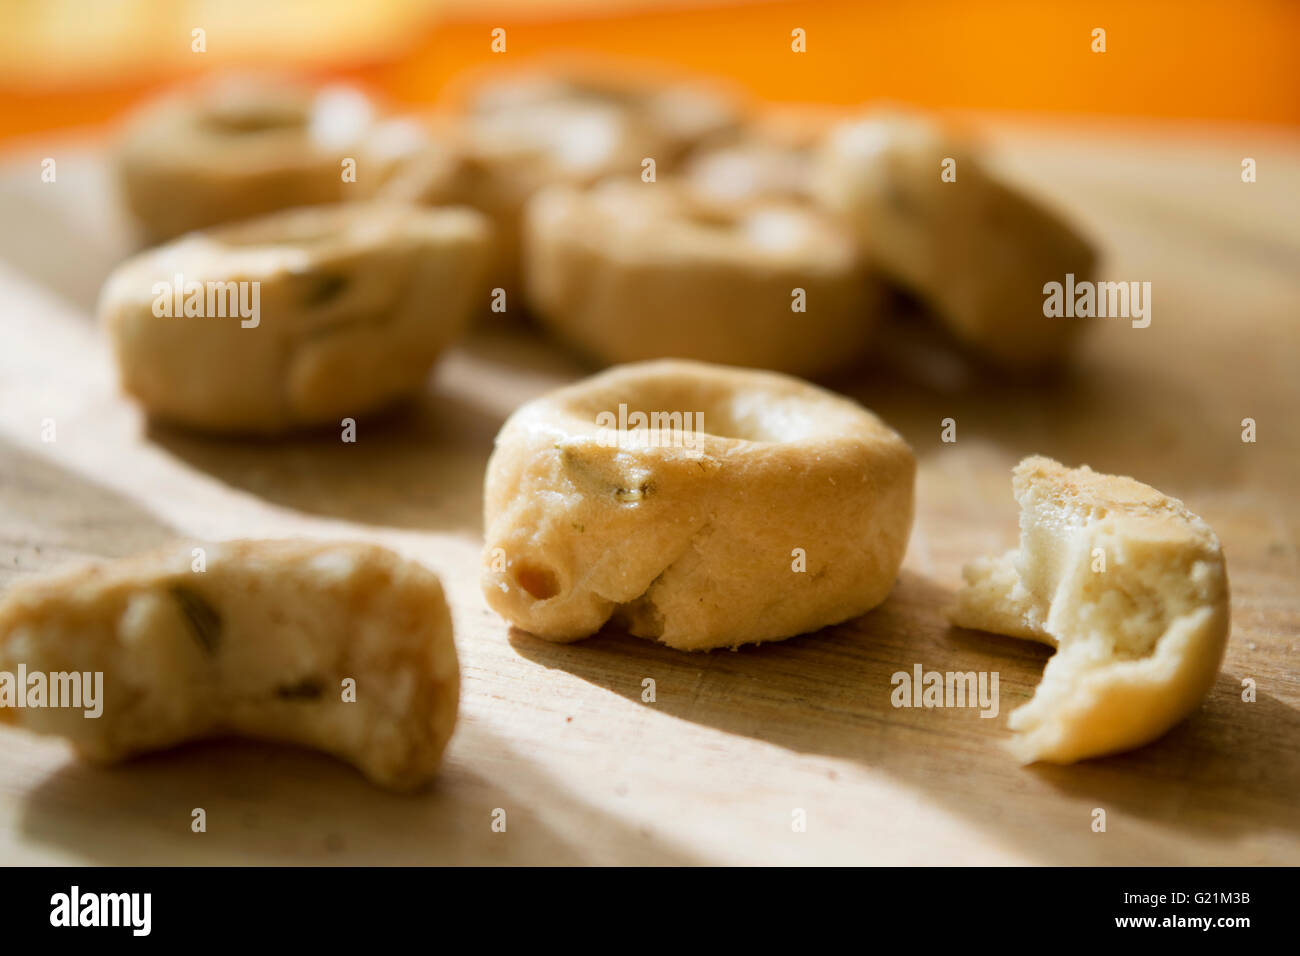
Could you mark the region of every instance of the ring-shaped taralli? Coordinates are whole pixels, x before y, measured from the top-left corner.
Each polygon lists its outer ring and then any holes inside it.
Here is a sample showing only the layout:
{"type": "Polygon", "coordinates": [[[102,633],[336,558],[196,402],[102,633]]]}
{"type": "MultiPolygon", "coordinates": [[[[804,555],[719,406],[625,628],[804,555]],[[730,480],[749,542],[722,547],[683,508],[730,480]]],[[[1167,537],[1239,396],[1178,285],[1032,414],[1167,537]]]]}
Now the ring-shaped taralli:
{"type": "Polygon", "coordinates": [[[704,198],[736,202],[778,197],[796,200],[811,200],[813,159],[810,151],[759,140],[749,140],[730,143],[695,154],[682,171],[682,180],[691,192],[704,198]]]}
{"type": "Polygon", "coordinates": [[[816,150],[834,114],[808,104],[795,107],[767,108],[742,127],[713,137],[688,156],[679,172],[687,188],[698,195],[741,201],[762,197],[781,197],[804,201],[815,201],[816,150]]]}
{"type": "Polygon", "coordinates": [[[191,235],[136,256],[109,276],[98,309],[114,346],[123,388],[157,418],[204,430],[271,434],[298,427],[333,424],[372,412],[419,389],[438,353],[464,330],[486,259],[488,226],[474,211],[360,202],[291,210],[191,235]]]}
{"type": "Polygon", "coordinates": [[[363,159],[353,182],[345,178],[344,160],[359,160],[376,111],[363,93],[351,87],[333,86],[315,90],[268,77],[242,76],[218,79],[150,104],[128,123],[118,148],[117,163],[125,204],[152,240],[164,240],[194,230],[296,206],[340,201],[354,195],[371,177],[363,159]]]}
{"type": "Polygon", "coordinates": [[[814,190],[825,205],[843,215],[865,253],[882,271],[928,304],[948,331],[963,347],[994,364],[1021,370],[1062,359],[1086,324],[1085,320],[1044,314],[1046,284],[1090,277],[1097,258],[1090,243],[1052,209],[987,172],[971,148],[923,118],[909,114],[879,113],[834,127],[821,147],[814,190]]]}
{"type": "Polygon", "coordinates": [[[591,635],[612,620],[632,633],[687,651],[782,639],[856,617],[883,602],[895,580],[912,524],[915,461],[909,446],[880,419],[851,401],[785,375],[672,360],[618,367],[530,402],[515,411],[499,433],[486,475],[483,591],[490,606],[517,627],[552,641],[571,641],[591,635]]]}
{"type": "Polygon", "coordinates": [[[553,131],[548,133],[535,126],[535,137],[553,142],[573,160],[601,160],[617,156],[638,163],[645,157],[654,158],[660,167],[672,167],[694,147],[741,128],[738,91],[713,81],[664,73],[651,65],[593,61],[522,70],[505,76],[492,71],[491,79],[473,84],[464,97],[469,117],[492,117],[531,125],[535,116],[545,122],[563,119],[566,110],[579,117],[582,112],[614,111],[624,124],[612,128],[591,130],[601,135],[565,150],[553,131]]]}
{"type": "Polygon", "coordinates": [[[532,198],[525,213],[525,284],[530,305],[548,329],[583,353],[606,364],[675,357],[817,376],[851,364],[864,355],[882,302],[880,286],[863,270],[855,244],[834,220],[807,204],[761,198],[737,205],[702,203],[698,197],[670,182],[608,181],[586,190],[555,185],[532,198]]]}
{"type": "Polygon", "coordinates": [[[194,740],[237,735],[321,749],[353,764],[375,783],[397,790],[415,789],[434,776],[456,720],[460,682],[451,619],[440,583],[434,573],[383,548],[367,544],[249,540],[174,549],[70,569],[15,583],[0,606],[0,672],[27,674],[24,707],[0,691],[0,721],[67,738],[81,755],[96,762],[110,762],[194,740]],[[68,707],[47,697],[44,707],[31,706],[33,675],[45,679],[47,695],[78,682],[82,699],[68,707]],[[86,683],[102,674],[98,693],[86,683]]]}
{"type": "Polygon", "coordinates": [[[470,92],[467,112],[451,121],[434,122],[426,132],[426,142],[396,163],[378,193],[381,197],[432,205],[467,205],[488,215],[494,228],[490,287],[506,290],[509,299],[522,294],[520,245],[523,210],[528,198],[547,184],[588,185],[610,175],[639,175],[647,158],[653,160],[660,175],[676,167],[692,147],[736,122],[727,97],[709,86],[679,81],[620,84],[603,74],[531,71],[487,82],[470,92]]]}

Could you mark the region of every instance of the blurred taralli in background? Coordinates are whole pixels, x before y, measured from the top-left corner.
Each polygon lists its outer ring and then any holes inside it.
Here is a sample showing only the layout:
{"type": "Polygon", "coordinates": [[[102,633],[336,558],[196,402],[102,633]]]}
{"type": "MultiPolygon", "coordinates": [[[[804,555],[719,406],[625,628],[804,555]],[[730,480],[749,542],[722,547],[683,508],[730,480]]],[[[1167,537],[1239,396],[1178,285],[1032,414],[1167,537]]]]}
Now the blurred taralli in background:
{"type": "Polygon", "coordinates": [[[820,197],[851,223],[865,253],[885,274],[921,298],[961,344],[993,362],[1022,369],[1061,358],[1085,323],[1073,318],[1045,319],[1043,312],[1044,285],[1069,273],[1082,279],[1090,276],[1096,259],[1090,245],[1055,215],[1028,196],[986,173],[969,145],[949,137],[922,116],[884,113],[839,125],[829,135],[820,154],[821,168],[813,181],[820,197]]]}
{"type": "MultiPolygon", "coordinates": [[[[459,315],[530,307],[544,328],[582,355],[603,364],[677,356],[823,377],[867,357],[891,281],[929,304],[956,343],[983,358],[1023,368],[1061,359],[1083,323],[1043,319],[1042,283],[1067,273],[1083,278],[1093,266],[1091,247],[1036,203],[985,174],[965,146],[955,147],[922,117],[883,115],[828,127],[825,115],[799,121],[779,112],[766,117],[713,86],[637,75],[628,64],[589,60],[582,66],[467,79],[464,110],[427,117],[381,116],[357,89],[314,89],[278,78],[244,76],[213,80],[142,111],[125,136],[119,163],[126,202],[149,234],[164,236],[299,205],[379,199],[430,206],[468,205],[492,223],[484,265],[472,264],[479,239],[433,248],[425,262],[441,276],[409,302],[439,303],[440,322],[426,324],[427,337],[407,337],[411,373],[374,390],[351,386],[331,401],[278,410],[279,390],[246,389],[231,402],[197,394],[204,377],[174,363],[170,385],[144,343],[167,339],[169,360],[227,333],[226,326],[148,322],[148,339],[113,319],[125,385],[158,415],[205,428],[270,431],[367,411],[410,389],[436,351],[460,329],[459,315]],[[960,175],[948,181],[948,153],[961,156],[960,175]]],[[[185,257],[197,281],[258,280],[271,291],[308,282],[315,254],[302,245],[288,258],[264,230],[278,254],[260,257],[253,274],[235,276],[208,252],[254,242],[227,231],[133,262],[137,300],[185,257]]],[[[262,344],[244,335],[228,339],[232,364],[266,354],[265,337],[285,334],[288,310],[272,295],[262,344]]],[[[375,368],[372,349],[346,349],[329,366],[330,381],[359,362],[375,368]]],[[[106,315],[120,312],[125,280],[120,270],[104,298],[106,315]]],[[[337,326],[341,313],[312,327],[337,326]]],[[[370,316],[387,315],[376,298],[370,316]]],[[[348,295],[346,313],[363,308],[348,295]]]]}
{"type": "Polygon", "coordinates": [[[520,295],[520,237],[524,204],[546,184],[588,185],[608,176],[639,175],[647,158],[661,171],[671,171],[699,143],[734,126],[738,120],[732,96],[713,85],[690,82],[616,64],[593,62],[511,72],[490,71],[461,81],[465,108],[459,114],[443,114],[428,121],[423,139],[411,138],[406,157],[394,155],[393,170],[379,193],[388,198],[434,205],[463,203],[487,214],[496,229],[490,282],[511,296],[520,295]]]}
{"type": "Polygon", "coordinates": [[[342,169],[346,159],[359,157],[376,124],[375,109],[360,90],[339,85],[317,89],[283,78],[238,74],[216,77],[150,105],[133,117],[122,135],[118,163],[124,201],[150,239],[165,240],[190,231],[294,206],[338,202],[352,194],[342,169]]]}
{"type": "Polygon", "coordinates": [[[885,299],[880,284],[864,267],[847,229],[815,208],[778,198],[755,199],[743,204],[707,206],[681,184],[610,180],[588,189],[559,186],[544,189],[527,206],[524,244],[528,301],[540,323],[573,349],[606,365],[671,356],[814,376],[842,369],[863,358],[885,299]]]}
{"type": "Polygon", "coordinates": [[[458,336],[467,323],[486,262],[489,228],[481,215],[466,208],[421,208],[379,201],[297,208],[196,233],[142,253],[117,268],[106,284],[99,305],[100,319],[112,340],[123,387],[158,419],[209,431],[275,434],[306,426],[339,425],[342,418],[367,415],[419,390],[439,352],[458,336]]]}

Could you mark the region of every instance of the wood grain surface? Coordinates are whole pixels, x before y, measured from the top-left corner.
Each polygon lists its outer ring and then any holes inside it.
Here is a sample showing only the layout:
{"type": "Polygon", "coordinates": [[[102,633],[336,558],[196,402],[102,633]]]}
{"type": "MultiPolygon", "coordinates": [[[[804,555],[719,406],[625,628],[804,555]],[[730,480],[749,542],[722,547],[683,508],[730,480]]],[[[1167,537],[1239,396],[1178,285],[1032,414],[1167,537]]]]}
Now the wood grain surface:
{"type": "Polygon", "coordinates": [[[412,409],[361,427],[356,445],[326,433],[280,443],[213,440],[152,426],[117,391],[105,344],[90,317],[99,283],[131,246],[96,143],[62,140],[11,151],[0,168],[0,586],[78,557],[120,555],[172,540],[295,535],[378,540],[426,563],[444,578],[453,607],[464,678],[462,717],[437,785],[415,798],[382,793],[345,765],[310,752],[235,741],[195,745],[103,770],[78,763],[60,741],[0,730],[0,863],[1125,863],[1300,863],[1300,505],[1300,328],[1300,141],[1258,131],[1021,126],[985,119],[1000,164],[1071,212],[1104,247],[1103,278],[1152,282],[1151,327],[1098,319],[1069,374],[1049,381],[1016,382],[977,373],[903,329],[865,369],[830,384],[878,411],[911,442],[919,457],[917,520],[904,569],[890,600],[866,617],[775,645],[691,656],[612,632],[572,646],[551,645],[512,630],[486,608],[478,589],[482,471],[496,430],[516,404],[585,372],[573,359],[523,332],[483,331],[447,356],[412,409]],[[1134,476],[1184,500],[1221,535],[1232,585],[1232,634],[1220,679],[1203,706],[1162,740],[1132,753],[1067,767],[1019,766],[1005,753],[1006,715],[1033,692],[1048,648],[947,626],[943,613],[967,559],[1014,544],[1017,519],[1008,474],[1019,457],[1034,452],[1134,476]],[[890,675],[920,662],[926,669],[1000,672],[1000,713],[891,708],[890,675]],[[58,158],[57,183],[40,183],[40,157],[58,158]],[[1258,160],[1258,183],[1240,182],[1242,157],[1258,160]],[[957,443],[940,442],[940,420],[957,420],[957,443]],[[194,807],[207,810],[207,833],[190,832],[194,807]],[[1257,420],[1258,442],[1240,440],[1244,417],[1257,420]],[[1107,811],[1107,832],[1092,832],[1093,808],[1107,811]],[[656,680],[657,701],[642,703],[643,678],[656,680]],[[507,832],[492,832],[493,809],[506,810],[507,832]],[[1243,679],[1257,682],[1257,701],[1241,700],[1243,679]],[[56,441],[41,440],[44,420],[55,420],[56,441]],[[791,827],[795,810],[806,813],[806,833],[791,827]]]}

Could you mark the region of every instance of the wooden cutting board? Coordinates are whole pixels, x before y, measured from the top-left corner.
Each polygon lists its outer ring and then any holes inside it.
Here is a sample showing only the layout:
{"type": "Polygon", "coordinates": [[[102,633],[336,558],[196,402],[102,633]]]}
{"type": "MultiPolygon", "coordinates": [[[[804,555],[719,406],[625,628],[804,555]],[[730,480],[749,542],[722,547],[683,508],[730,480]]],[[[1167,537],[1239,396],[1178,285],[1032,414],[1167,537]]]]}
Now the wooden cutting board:
{"type": "Polygon", "coordinates": [[[104,771],[78,763],[61,742],[0,730],[0,861],[7,863],[1300,863],[1300,505],[1300,387],[1300,139],[1255,130],[1022,127],[989,118],[985,124],[1007,171],[1068,209],[1104,246],[1104,278],[1152,282],[1151,327],[1098,319],[1068,377],[1029,385],[982,377],[910,343],[883,345],[879,362],[834,384],[880,413],[910,440],[920,459],[917,521],[904,569],[891,599],[863,619],[770,646],[692,656],[612,633],[572,646],[554,646],[512,631],[486,607],[477,589],[482,468],[502,420],[519,402],[584,373],[573,359],[524,333],[481,332],[446,358],[409,414],[362,425],[356,445],[321,436],[280,443],[211,440],[149,426],[122,396],[91,314],[99,283],[130,246],[96,142],[48,141],[9,151],[0,176],[0,585],[79,557],[120,555],[175,539],[295,535],[373,539],[425,562],[444,578],[454,610],[464,681],[462,716],[438,784],[415,798],[381,793],[345,765],[312,753],[238,741],[197,745],[104,771]],[[1132,475],[1184,500],[1220,533],[1231,574],[1233,631],[1220,679],[1203,706],[1164,739],[1133,753],[1069,767],[1019,766],[1005,753],[1006,715],[1030,695],[1050,651],[1022,642],[948,627],[942,613],[967,559],[1014,544],[1017,524],[1008,471],[1030,452],[1132,475]],[[913,668],[1000,672],[1001,712],[990,720],[969,709],[893,709],[890,675],[913,668]],[[57,158],[57,182],[40,182],[40,158],[57,158]],[[1240,182],[1241,159],[1257,160],[1258,183],[1240,182]],[[941,419],[957,420],[957,442],[940,442],[941,419]],[[191,811],[206,810],[207,833],[191,833],[191,811]],[[1256,419],[1258,442],[1240,440],[1245,417],[1256,419]],[[656,702],[641,702],[643,678],[656,680],[656,702]],[[1094,808],[1106,810],[1106,832],[1093,832],[1094,808]],[[1257,700],[1242,701],[1243,680],[1256,682],[1257,700]],[[496,809],[506,811],[506,832],[491,828],[496,809]],[[55,441],[42,441],[45,420],[55,421],[55,441]]]}

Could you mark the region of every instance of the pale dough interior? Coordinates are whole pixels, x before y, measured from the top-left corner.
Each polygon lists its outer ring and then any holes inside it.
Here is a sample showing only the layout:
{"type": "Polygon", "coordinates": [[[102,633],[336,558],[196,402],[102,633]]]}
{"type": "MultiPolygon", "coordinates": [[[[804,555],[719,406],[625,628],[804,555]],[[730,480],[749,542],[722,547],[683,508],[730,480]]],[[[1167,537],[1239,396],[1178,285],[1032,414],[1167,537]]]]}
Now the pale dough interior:
{"type": "Polygon", "coordinates": [[[967,587],[961,591],[951,619],[958,625],[1040,641],[1058,647],[1032,700],[1012,713],[1009,726],[1018,733],[1011,746],[1024,761],[1066,762],[1132,748],[1154,739],[1188,714],[1214,683],[1228,634],[1227,578],[1219,542],[1208,525],[1178,501],[1132,479],[1099,474],[1087,468],[1069,469],[1049,459],[1031,456],[1016,467],[1014,485],[1021,512],[1021,547],[1000,557],[980,559],[963,569],[967,587]]]}

